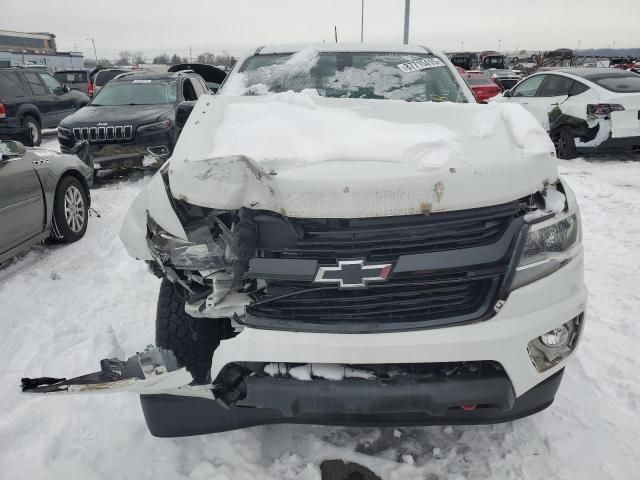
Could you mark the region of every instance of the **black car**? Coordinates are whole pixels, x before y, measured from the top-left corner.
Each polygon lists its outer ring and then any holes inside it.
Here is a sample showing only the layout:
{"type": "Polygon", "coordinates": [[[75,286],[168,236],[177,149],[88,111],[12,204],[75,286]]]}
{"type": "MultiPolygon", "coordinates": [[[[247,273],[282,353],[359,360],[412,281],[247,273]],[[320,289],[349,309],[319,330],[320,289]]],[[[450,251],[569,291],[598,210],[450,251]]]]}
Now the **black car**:
{"type": "Polygon", "coordinates": [[[46,128],[55,128],[66,117],[89,103],[90,99],[86,94],[70,90],[49,74],[22,68],[0,69],[0,139],[17,139],[30,146],[38,146],[41,142],[41,129],[46,128]]]}
{"type": "Polygon", "coordinates": [[[196,101],[200,96],[209,92],[206,82],[200,75],[190,69],[178,72],[158,73],[146,71],[120,74],[101,89],[86,108],[65,119],[58,128],[58,137],[62,152],[69,152],[78,141],[87,140],[90,145],[94,169],[129,167],[142,167],[145,155],[163,159],[170,157],[181,128],[176,122],[176,114],[179,104],[184,101],[196,101]]]}

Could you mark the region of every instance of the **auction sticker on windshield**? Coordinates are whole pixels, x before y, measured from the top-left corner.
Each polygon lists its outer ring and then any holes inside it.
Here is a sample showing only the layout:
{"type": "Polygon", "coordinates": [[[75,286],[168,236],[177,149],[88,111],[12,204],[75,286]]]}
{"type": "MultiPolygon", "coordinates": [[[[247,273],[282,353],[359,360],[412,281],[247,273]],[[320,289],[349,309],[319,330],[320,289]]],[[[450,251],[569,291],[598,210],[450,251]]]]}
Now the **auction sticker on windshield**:
{"type": "Polygon", "coordinates": [[[443,67],[446,65],[440,59],[436,58],[428,58],[399,64],[396,66],[405,73],[409,73],[437,67],[443,67]]]}

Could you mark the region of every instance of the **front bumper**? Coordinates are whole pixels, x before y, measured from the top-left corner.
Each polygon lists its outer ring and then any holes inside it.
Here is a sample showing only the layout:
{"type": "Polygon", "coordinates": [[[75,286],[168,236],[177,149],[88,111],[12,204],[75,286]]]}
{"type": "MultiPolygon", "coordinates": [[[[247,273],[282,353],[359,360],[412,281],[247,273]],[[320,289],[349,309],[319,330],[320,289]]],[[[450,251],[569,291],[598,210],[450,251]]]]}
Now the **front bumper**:
{"type": "Polygon", "coordinates": [[[479,323],[419,331],[370,334],[337,334],[282,331],[246,328],[233,339],[223,340],[214,353],[211,375],[215,380],[228,364],[247,362],[277,362],[303,364],[408,364],[487,361],[497,362],[505,369],[502,376],[460,380],[453,378],[428,383],[412,382],[398,387],[363,382],[359,380],[336,382],[315,379],[307,382],[286,378],[248,377],[245,397],[227,409],[212,400],[168,395],[148,395],[142,397],[143,409],[151,432],[158,436],[176,436],[208,433],[268,423],[354,424],[377,425],[415,425],[500,422],[529,415],[545,408],[552,402],[568,359],[543,372],[537,372],[526,347],[532,339],[585,313],[587,296],[583,280],[583,257],[582,252],[569,263],[551,275],[514,291],[494,318],[479,323]],[[475,410],[465,411],[457,406],[466,404],[479,405],[475,410]]]}
{"type": "MultiPolygon", "coordinates": [[[[146,133],[142,132],[137,132],[133,141],[126,143],[90,143],[90,151],[93,162],[94,169],[127,168],[142,167],[144,158],[152,154],[148,149],[163,149],[164,154],[158,157],[165,159],[169,157],[173,149],[173,140],[171,128],[162,131],[146,133]]],[[[62,153],[68,153],[76,140],[71,136],[59,131],[57,135],[62,153]]]]}
{"type": "Polygon", "coordinates": [[[518,398],[514,398],[508,382],[480,381],[470,385],[448,381],[435,387],[429,384],[400,390],[377,386],[365,388],[355,382],[308,382],[292,380],[271,390],[264,391],[279,408],[247,408],[240,406],[225,407],[214,401],[202,398],[168,395],[141,395],[141,403],[146,422],[151,433],[159,437],[175,437],[213,433],[266,424],[289,423],[334,425],[400,426],[498,423],[512,420],[536,413],[548,407],[553,401],[564,371],[560,370],[518,398]],[[466,398],[496,398],[500,394],[504,394],[502,404],[495,404],[470,410],[455,407],[445,408],[449,404],[463,403],[466,398]],[[282,404],[296,407],[296,412],[281,409],[282,404]]]}

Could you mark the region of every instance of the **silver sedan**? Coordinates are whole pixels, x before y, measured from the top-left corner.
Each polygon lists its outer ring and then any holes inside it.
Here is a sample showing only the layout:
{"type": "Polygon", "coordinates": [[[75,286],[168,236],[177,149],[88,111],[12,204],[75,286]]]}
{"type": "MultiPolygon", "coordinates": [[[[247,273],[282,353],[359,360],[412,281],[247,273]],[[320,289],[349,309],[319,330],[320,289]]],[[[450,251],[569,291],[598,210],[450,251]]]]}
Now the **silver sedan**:
{"type": "Polygon", "coordinates": [[[0,263],[8,259],[27,248],[50,237],[54,240],[64,243],[75,242],[84,236],[87,226],[90,201],[90,185],[93,173],[91,168],[78,157],[86,155],[87,143],[79,144],[74,152],[78,155],[62,154],[50,150],[25,148],[21,143],[13,141],[0,141],[0,263]]]}

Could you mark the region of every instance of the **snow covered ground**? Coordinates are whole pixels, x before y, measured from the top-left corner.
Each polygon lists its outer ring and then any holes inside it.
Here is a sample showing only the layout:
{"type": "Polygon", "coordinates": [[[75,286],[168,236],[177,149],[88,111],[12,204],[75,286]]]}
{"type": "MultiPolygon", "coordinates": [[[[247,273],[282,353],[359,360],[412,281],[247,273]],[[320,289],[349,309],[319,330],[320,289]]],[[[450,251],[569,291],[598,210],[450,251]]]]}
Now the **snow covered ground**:
{"type": "MultiPolygon", "coordinates": [[[[590,293],[588,324],[578,355],[569,366],[554,405],[538,415],[510,423],[491,426],[409,428],[393,429],[298,426],[268,426],[215,435],[180,439],[157,439],[148,434],[136,396],[128,394],[56,397],[23,396],[19,392],[20,376],[74,376],[98,369],[98,359],[114,356],[126,357],[153,340],[155,303],[159,281],[146,271],[145,265],[128,257],[117,235],[127,208],[148,177],[126,178],[104,184],[92,191],[93,205],[102,217],[91,217],[85,239],[70,246],[41,246],[0,267],[0,477],[8,479],[188,479],[227,480],[280,479],[320,480],[319,462],[333,458],[352,460],[370,468],[384,479],[617,479],[637,478],[640,465],[640,349],[638,270],[640,263],[640,168],[639,157],[613,157],[562,162],[560,169],[577,194],[582,209],[586,258],[586,278],[590,293]]],[[[48,138],[43,146],[55,148],[55,138],[48,138]]]]}

